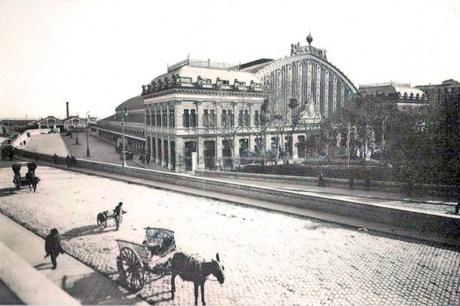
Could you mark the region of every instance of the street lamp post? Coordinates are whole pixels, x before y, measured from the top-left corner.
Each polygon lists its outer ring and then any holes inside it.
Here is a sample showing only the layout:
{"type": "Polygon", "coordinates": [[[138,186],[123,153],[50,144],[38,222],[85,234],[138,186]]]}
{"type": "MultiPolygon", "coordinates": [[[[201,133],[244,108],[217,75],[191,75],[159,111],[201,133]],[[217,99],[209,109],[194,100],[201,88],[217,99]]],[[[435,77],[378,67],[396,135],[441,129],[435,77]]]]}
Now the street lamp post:
{"type": "Polygon", "coordinates": [[[122,134],[122,158],[123,162],[122,166],[124,167],[128,166],[126,164],[126,157],[125,146],[125,142],[124,123],[124,117],[127,116],[128,112],[128,109],[126,108],[122,108],[120,112],[121,116],[122,134]]]}
{"type": "Polygon", "coordinates": [[[78,134],[78,127],[75,128],[76,134],[76,145],[80,144],[79,143],[78,134]]]}
{"type": "Polygon", "coordinates": [[[86,120],[86,139],[87,147],[86,156],[89,157],[90,157],[89,142],[88,136],[89,120],[90,116],[89,115],[89,111],[87,111],[86,116],[87,117],[86,120]]]}

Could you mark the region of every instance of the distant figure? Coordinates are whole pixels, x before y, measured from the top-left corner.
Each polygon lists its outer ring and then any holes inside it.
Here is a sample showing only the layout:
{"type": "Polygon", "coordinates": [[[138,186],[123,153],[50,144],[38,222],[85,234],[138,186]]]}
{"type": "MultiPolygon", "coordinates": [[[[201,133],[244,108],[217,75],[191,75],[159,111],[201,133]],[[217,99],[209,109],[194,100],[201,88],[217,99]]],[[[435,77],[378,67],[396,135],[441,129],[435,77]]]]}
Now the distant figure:
{"type": "Polygon", "coordinates": [[[145,162],[144,156],[142,153],[139,157],[139,159],[143,165],[145,162]]]}
{"type": "Polygon", "coordinates": [[[70,163],[73,168],[76,164],[76,160],[75,156],[72,155],[70,158],[70,163]]]}
{"type": "Polygon", "coordinates": [[[354,185],[354,179],[353,178],[349,178],[349,185],[350,189],[353,189],[354,185]]]}
{"type": "Polygon", "coordinates": [[[149,165],[150,159],[150,154],[147,154],[146,157],[146,164],[149,165]]]}
{"type": "Polygon", "coordinates": [[[70,168],[71,164],[71,162],[69,154],[68,154],[65,159],[66,163],[68,168],[70,168]]]}
{"type": "Polygon", "coordinates": [[[63,250],[61,245],[60,236],[56,228],[53,228],[50,232],[50,234],[46,237],[45,242],[45,250],[46,254],[44,258],[51,256],[51,261],[53,265],[53,269],[56,269],[57,265],[57,261],[56,260],[59,254],[64,254],[64,250],[63,250]]]}
{"type": "Polygon", "coordinates": [[[122,208],[123,203],[121,202],[119,202],[119,203],[115,208],[113,211],[114,219],[115,217],[116,226],[116,230],[118,230],[120,225],[122,221],[122,214],[127,212],[125,211],[123,211],[122,208]]]}
{"type": "Polygon", "coordinates": [[[324,178],[322,172],[321,172],[318,177],[318,186],[325,186],[324,178]]]}
{"type": "Polygon", "coordinates": [[[58,157],[56,153],[54,153],[53,158],[54,163],[57,164],[58,164],[58,159],[57,161],[58,157]]]}

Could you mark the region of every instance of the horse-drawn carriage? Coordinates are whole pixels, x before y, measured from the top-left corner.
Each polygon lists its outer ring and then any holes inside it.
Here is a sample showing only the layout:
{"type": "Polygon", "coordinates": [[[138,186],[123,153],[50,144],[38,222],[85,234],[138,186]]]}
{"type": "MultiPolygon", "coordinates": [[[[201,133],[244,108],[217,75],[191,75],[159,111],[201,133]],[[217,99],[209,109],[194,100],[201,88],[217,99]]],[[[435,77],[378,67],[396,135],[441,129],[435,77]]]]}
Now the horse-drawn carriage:
{"type": "Polygon", "coordinates": [[[197,305],[198,295],[198,288],[201,288],[201,297],[203,305],[205,305],[204,290],[205,283],[209,276],[213,275],[220,284],[224,284],[224,268],[220,261],[219,254],[216,254],[216,260],[206,261],[197,260],[194,256],[191,256],[179,251],[175,252],[176,246],[174,232],[170,230],[162,228],[150,228],[146,228],[145,239],[142,244],[135,243],[123,240],[117,240],[120,253],[117,259],[117,265],[122,283],[132,292],[136,292],[144,288],[147,276],[150,280],[152,274],[161,274],[159,275],[171,274],[171,298],[174,299],[176,289],[175,284],[175,279],[178,274],[185,281],[190,281],[194,283],[195,306],[197,305]]]}
{"type": "Polygon", "coordinates": [[[162,228],[154,228],[146,227],[145,238],[142,244],[140,244],[124,240],[116,240],[120,251],[117,261],[117,265],[120,275],[121,280],[130,291],[137,292],[143,288],[146,280],[147,274],[161,274],[169,272],[168,264],[168,260],[172,255],[176,247],[174,233],[174,231],[162,228]]]}
{"type": "Polygon", "coordinates": [[[36,163],[32,162],[16,162],[12,165],[12,169],[14,173],[13,182],[18,190],[23,186],[29,186],[29,187],[31,191],[33,186],[33,188],[35,193],[36,187],[37,185],[40,180],[39,177],[35,176],[35,171],[37,167],[36,163]],[[22,167],[27,167],[28,171],[25,176],[21,176],[20,172],[22,167]]]}

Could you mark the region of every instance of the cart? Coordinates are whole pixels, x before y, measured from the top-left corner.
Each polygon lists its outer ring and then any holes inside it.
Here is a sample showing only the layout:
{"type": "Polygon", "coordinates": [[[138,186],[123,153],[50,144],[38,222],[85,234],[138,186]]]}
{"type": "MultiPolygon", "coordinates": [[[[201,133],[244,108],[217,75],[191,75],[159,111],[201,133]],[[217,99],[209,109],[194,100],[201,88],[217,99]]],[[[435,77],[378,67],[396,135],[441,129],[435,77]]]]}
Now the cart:
{"type": "Polygon", "coordinates": [[[124,240],[116,240],[120,251],[117,261],[117,265],[121,281],[126,288],[133,292],[137,292],[143,288],[146,282],[146,278],[151,276],[151,274],[165,274],[170,273],[169,264],[169,260],[173,254],[176,247],[174,235],[174,231],[162,228],[154,228],[146,227],[145,240],[140,244],[124,240]]]}
{"type": "MultiPolygon", "coordinates": [[[[107,210],[97,214],[97,224],[98,226],[107,227],[107,221],[111,219],[115,219],[115,216],[117,216],[113,213],[111,214],[110,215],[108,210],[107,210]]],[[[123,211],[122,211],[120,215],[120,219],[119,223],[121,224],[122,220],[122,216],[127,212],[123,211]]]]}
{"type": "Polygon", "coordinates": [[[36,163],[32,162],[24,162],[20,161],[22,162],[17,162],[13,163],[12,168],[12,169],[14,173],[13,182],[17,190],[21,188],[21,186],[25,186],[29,185],[29,176],[28,178],[29,172],[33,173],[33,177],[35,177],[37,184],[40,179],[37,176],[36,178],[34,173],[37,167],[36,163]],[[20,172],[22,167],[27,167],[28,171],[28,175],[24,176],[23,175],[22,177],[20,172]]]}

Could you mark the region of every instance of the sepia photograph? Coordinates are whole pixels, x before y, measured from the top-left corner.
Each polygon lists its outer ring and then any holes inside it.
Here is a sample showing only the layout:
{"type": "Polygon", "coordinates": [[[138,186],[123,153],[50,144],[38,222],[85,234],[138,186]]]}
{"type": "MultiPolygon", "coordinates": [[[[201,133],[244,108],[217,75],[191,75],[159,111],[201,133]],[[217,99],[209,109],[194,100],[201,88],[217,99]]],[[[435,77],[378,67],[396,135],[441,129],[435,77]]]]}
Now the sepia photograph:
{"type": "Polygon", "coordinates": [[[460,0],[265,0],[175,0],[0,0],[0,305],[263,305],[460,306],[460,39],[460,0]]]}

